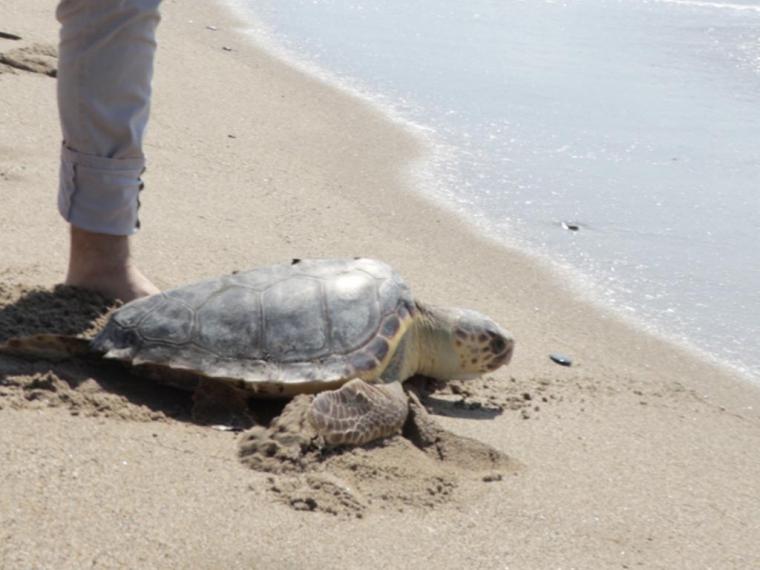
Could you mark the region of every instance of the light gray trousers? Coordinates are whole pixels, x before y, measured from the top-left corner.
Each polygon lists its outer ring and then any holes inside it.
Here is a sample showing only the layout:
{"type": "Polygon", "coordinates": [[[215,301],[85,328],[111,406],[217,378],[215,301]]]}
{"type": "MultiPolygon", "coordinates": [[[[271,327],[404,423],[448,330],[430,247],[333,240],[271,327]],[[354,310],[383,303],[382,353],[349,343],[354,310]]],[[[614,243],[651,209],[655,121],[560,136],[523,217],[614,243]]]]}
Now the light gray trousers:
{"type": "Polygon", "coordinates": [[[142,187],[141,175],[146,165],[141,144],[148,119],[155,48],[155,31],[160,19],[158,8],[160,0],[60,0],[56,15],[61,25],[57,84],[59,112],[63,135],[58,203],[60,213],[71,224],[92,232],[129,236],[138,230],[138,195],[142,187]]]}

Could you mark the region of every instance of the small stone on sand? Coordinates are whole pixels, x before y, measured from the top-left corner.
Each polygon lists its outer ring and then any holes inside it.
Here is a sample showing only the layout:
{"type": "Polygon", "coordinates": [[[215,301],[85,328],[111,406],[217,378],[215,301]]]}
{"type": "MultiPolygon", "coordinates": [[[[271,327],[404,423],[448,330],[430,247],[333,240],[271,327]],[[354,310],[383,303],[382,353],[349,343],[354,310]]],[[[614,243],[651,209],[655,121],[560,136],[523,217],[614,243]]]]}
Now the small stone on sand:
{"type": "Polygon", "coordinates": [[[572,365],[572,359],[569,357],[559,353],[553,353],[548,356],[552,361],[560,365],[564,366],[568,366],[568,367],[572,365]]]}

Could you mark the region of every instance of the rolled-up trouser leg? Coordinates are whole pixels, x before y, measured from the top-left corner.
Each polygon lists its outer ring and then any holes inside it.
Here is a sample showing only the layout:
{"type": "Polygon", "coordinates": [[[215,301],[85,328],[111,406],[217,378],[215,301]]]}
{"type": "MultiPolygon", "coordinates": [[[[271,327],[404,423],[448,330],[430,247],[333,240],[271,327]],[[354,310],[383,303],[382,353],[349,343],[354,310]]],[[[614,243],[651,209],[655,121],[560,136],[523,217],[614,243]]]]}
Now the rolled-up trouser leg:
{"type": "Polygon", "coordinates": [[[155,31],[160,18],[158,8],[160,0],[63,0],[58,4],[57,17],[61,24],[58,78],[58,104],[63,136],[58,204],[60,213],[68,222],[87,231],[117,235],[130,235],[138,229],[138,194],[142,187],[140,176],[144,169],[143,136],[148,119],[155,44],[155,31]]]}

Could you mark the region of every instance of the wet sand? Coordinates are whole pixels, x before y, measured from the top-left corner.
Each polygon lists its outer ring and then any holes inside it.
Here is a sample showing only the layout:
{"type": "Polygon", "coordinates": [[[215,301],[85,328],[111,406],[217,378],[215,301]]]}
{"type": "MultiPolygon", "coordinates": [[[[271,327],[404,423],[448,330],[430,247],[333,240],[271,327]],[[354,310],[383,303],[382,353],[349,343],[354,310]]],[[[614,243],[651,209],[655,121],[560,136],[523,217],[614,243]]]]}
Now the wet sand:
{"type": "MultiPolygon", "coordinates": [[[[438,462],[404,437],[334,456],[315,474],[256,470],[239,455],[250,435],[218,431],[190,422],[188,395],[130,376],[126,370],[85,362],[48,363],[0,356],[0,567],[185,567],[281,568],[430,567],[452,568],[689,567],[746,568],[760,565],[760,397],[755,387],[681,349],[640,332],[579,298],[545,264],[482,239],[448,213],[410,189],[408,168],[426,152],[417,140],[370,106],[286,66],[245,41],[229,13],[205,3],[165,1],[160,32],[141,231],[135,242],[139,264],[162,287],[298,257],[371,256],[388,261],[404,275],[418,298],[432,303],[468,306],[491,315],[513,332],[518,342],[513,364],[484,379],[433,395],[427,403],[437,423],[451,432],[492,447],[515,463],[469,471],[438,462]],[[564,368],[547,359],[551,351],[570,354],[575,365],[564,368]]],[[[86,333],[102,319],[96,302],[53,288],[64,273],[67,235],[55,208],[58,138],[54,80],[45,74],[0,64],[0,236],[0,335],[54,328],[86,333]]],[[[0,38],[0,52],[57,41],[53,1],[10,1],[0,8],[0,29],[23,37],[19,42],[0,38]]]]}

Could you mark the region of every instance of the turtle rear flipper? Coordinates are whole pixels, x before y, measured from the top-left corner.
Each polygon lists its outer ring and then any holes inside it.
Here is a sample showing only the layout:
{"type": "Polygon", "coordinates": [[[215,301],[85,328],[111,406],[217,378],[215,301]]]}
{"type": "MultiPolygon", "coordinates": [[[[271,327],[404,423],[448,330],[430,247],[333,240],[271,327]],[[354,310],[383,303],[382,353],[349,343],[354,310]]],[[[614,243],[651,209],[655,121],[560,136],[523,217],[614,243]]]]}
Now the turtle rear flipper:
{"type": "Polygon", "coordinates": [[[48,360],[62,360],[77,356],[89,355],[93,352],[90,345],[90,340],[78,337],[52,334],[40,334],[31,336],[10,338],[5,342],[0,344],[0,353],[10,354],[16,356],[32,358],[42,358],[48,360]]]}
{"type": "Polygon", "coordinates": [[[408,400],[400,382],[394,382],[387,384],[370,384],[358,379],[353,379],[337,390],[322,393],[316,396],[309,411],[309,416],[318,433],[323,436],[326,442],[332,444],[347,444],[360,445],[376,439],[391,435],[399,431],[405,422],[408,412],[408,400]]]}

